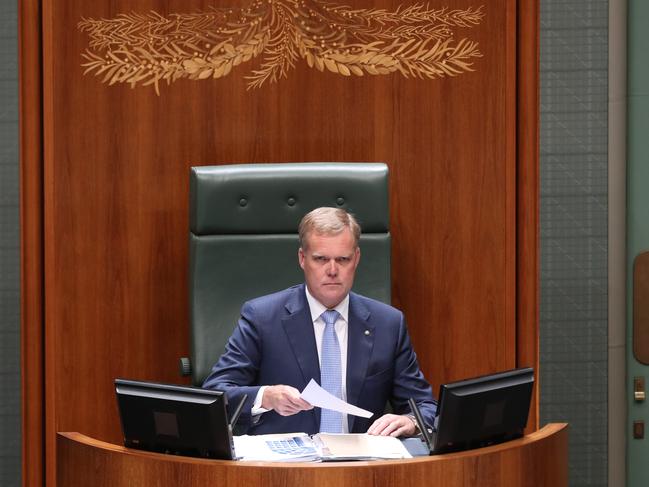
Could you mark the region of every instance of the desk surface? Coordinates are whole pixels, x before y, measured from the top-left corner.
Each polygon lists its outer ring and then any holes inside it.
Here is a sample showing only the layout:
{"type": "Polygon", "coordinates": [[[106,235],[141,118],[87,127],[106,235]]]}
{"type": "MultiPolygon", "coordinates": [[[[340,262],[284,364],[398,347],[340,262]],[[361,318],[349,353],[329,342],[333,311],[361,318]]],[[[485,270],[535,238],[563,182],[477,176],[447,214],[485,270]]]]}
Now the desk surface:
{"type": "Polygon", "coordinates": [[[363,486],[443,485],[449,487],[478,485],[482,487],[499,486],[567,487],[568,432],[566,424],[551,424],[523,438],[499,445],[457,453],[404,460],[325,463],[280,463],[213,460],[166,455],[135,450],[93,439],[78,433],[59,433],[57,439],[57,483],[59,487],[95,486],[117,487],[137,485],[178,486],[202,486],[216,483],[220,486],[280,485],[313,486],[363,486]]]}

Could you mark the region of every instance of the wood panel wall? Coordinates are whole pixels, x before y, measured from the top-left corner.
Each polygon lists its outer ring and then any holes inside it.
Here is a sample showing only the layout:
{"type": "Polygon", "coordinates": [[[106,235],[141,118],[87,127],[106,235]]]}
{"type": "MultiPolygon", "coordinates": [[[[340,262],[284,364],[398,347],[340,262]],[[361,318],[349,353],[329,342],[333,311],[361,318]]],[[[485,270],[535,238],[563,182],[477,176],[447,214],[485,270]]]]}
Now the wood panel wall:
{"type": "MultiPolygon", "coordinates": [[[[76,27],[83,18],[113,18],[119,13],[156,11],[162,15],[205,10],[211,5],[240,6],[247,2],[232,0],[207,1],[117,0],[108,1],[56,0],[42,3],[42,42],[38,35],[40,1],[24,0],[21,19],[23,136],[23,188],[41,188],[23,195],[23,223],[36,225],[23,239],[23,294],[26,302],[43,303],[43,317],[23,314],[24,350],[34,350],[24,360],[24,394],[30,393],[43,409],[33,406],[24,417],[26,438],[41,439],[26,448],[27,469],[44,469],[48,485],[54,485],[55,432],[77,431],[106,441],[120,442],[120,430],[112,385],[115,376],[178,383],[177,358],[188,354],[187,272],[188,176],[191,165],[257,162],[330,161],[385,161],[389,166],[393,252],[393,301],[405,312],[423,370],[436,389],[440,383],[537,362],[537,71],[537,1],[497,0],[485,2],[483,22],[464,33],[478,44],[483,57],[475,59],[473,72],[435,80],[407,79],[399,75],[351,77],[310,69],[302,60],[282,80],[248,91],[244,77],[253,65],[238,66],[222,80],[181,80],[161,88],[159,97],[152,88],[102,84],[97,76],[83,74],[81,53],[88,47],[88,36],[76,27]],[[33,138],[43,142],[43,154],[24,155],[33,138]],[[28,78],[42,66],[43,80],[39,91],[28,78]],[[30,104],[34,91],[43,96],[42,114],[30,104]]],[[[354,7],[396,9],[403,1],[358,0],[354,7]]],[[[473,5],[463,0],[436,0],[432,5],[464,9],[473,5]]],[[[39,485],[39,477],[29,475],[24,484],[39,485]]]]}

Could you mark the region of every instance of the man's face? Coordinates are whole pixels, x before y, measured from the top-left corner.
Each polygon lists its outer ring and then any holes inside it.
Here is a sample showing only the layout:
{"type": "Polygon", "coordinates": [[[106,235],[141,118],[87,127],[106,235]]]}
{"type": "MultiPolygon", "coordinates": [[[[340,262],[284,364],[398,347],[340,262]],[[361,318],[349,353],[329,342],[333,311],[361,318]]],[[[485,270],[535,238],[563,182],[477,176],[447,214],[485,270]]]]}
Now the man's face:
{"type": "Polygon", "coordinates": [[[310,293],[321,303],[328,308],[333,308],[342,301],[352,288],[356,269],[360,259],[360,249],[355,245],[352,233],[349,229],[346,229],[338,235],[329,236],[313,233],[307,234],[305,243],[306,249],[300,248],[298,252],[299,263],[304,272],[306,284],[310,293]]]}

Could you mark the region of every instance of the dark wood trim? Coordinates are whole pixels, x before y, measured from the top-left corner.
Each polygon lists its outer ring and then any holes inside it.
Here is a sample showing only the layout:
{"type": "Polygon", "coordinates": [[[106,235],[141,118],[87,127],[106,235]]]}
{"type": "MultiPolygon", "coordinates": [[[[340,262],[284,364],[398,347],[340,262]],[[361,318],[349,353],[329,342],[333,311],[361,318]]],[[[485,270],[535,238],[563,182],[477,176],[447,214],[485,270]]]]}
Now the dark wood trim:
{"type": "Polygon", "coordinates": [[[537,379],[527,430],[537,429],[539,424],[538,411],[539,385],[538,376],[539,364],[538,339],[539,329],[539,146],[539,0],[518,0],[517,103],[517,189],[517,275],[518,289],[516,306],[517,320],[517,366],[533,366],[537,372],[537,379]]]}
{"type": "MultiPolygon", "coordinates": [[[[517,146],[517,117],[518,101],[515,96],[506,96],[506,127],[505,131],[506,143],[506,155],[507,159],[506,172],[507,189],[506,194],[506,219],[507,223],[506,252],[506,274],[508,283],[505,298],[505,305],[507,320],[506,334],[507,352],[507,367],[514,367],[517,361],[517,325],[516,302],[518,294],[517,259],[517,227],[518,182],[516,178],[518,161],[517,146]]],[[[505,45],[508,46],[506,54],[506,85],[507,93],[516,93],[518,80],[517,63],[516,57],[518,50],[517,26],[518,22],[517,15],[518,10],[516,1],[507,2],[506,8],[507,28],[505,45]]]]}
{"type": "Polygon", "coordinates": [[[21,299],[21,382],[22,404],[22,486],[42,486],[44,482],[44,352],[43,222],[43,131],[42,108],[42,80],[41,5],[39,0],[19,0],[19,61],[20,145],[20,163],[21,299]]]}
{"type": "Polygon", "coordinates": [[[61,298],[54,283],[57,276],[56,272],[69,272],[65,267],[61,270],[56,268],[55,250],[60,238],[55,233],[56,203],[54,199],[54,133],[55,129],[53,107],[55,83],[54,67],[58,54],[54,40],[54,14],[57,8],[61,7],[62,2],[41,1],[42,48],[42,78],[43,164],[43,238],[44,242],[43,253],[44,264],[43,269],[44,301],[43,324],[45,346],[43,358],[44,370],[44,381],[43,398],[45,406],[44,413],[44,486],[56,486],[56,432],[58,428],[58,399],[61,395],[57,373],[64,358],[59,354],[57,336],[54,327],[59,317],[56,307],[60,302],[57,298],[61,298]]]}

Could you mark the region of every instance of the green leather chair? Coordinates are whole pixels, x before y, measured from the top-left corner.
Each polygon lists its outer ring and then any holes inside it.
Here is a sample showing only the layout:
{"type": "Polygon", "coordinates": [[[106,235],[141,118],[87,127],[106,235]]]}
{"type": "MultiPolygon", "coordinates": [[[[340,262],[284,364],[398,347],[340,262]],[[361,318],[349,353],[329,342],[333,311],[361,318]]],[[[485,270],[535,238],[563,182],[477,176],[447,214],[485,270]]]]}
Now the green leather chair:
{"type": "Polygon", "coordinates": [[[390,303],[390,245],[387,165],[379,163],[282,163],[193,167],[190,178],[190,259],[189,288],[191,343],[191,359],[181,358],[181,374],[191,375],[194,385],[200,385],[223,352],[228,339],[237,323],[242,304],[249,299],[283,289],[303,281],[303,275],[297,259],[298,244],[297,227],[302,217],[312,209],[323,206],[342,207],[353,213],[362,227],[361,258],[353,291],[390,303]]]}

